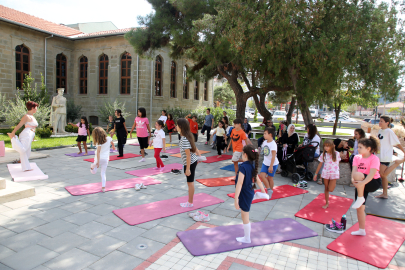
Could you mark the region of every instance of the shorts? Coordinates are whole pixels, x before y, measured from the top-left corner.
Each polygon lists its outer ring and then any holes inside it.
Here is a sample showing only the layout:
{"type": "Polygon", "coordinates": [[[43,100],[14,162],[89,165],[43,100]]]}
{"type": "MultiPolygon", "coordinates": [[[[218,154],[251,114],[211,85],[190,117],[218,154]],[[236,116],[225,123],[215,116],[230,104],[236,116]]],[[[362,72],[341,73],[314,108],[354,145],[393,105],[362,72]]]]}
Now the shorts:
{"type": "MultiPolygon", "coordinates": [[[[194,182],[195,174],[196,167],[198,163],[198,161],[195,162],[190,165],[190,172],[191,172],[190,176],[186,176],[187,178],[187,182],[194,182]]],[[[186,171],[187,166],[185,164],[184,166],[184,174],[186,171]]]]}
{"type": "Polygon", "coordinates": [[[168,129],[168,133],[173,133],[174,129],[173,127],[172,129],[168,129]]]}
{"type": "Polygon", "coordinates": [[[198,134],[194,133],[192,133],[194,137],[196,143],[198,140],[198,134]]]}
{"type": "Polygon", "coordinates": [[[239,162],[239,161],[242,157],[242,152],[233,151],[235,152],[233,152],[232,161],[235,162],[239,162]]]}
{"type": "Polygon", "coordinates": [[[75,140],[78,142],[82,142],[82,141],[86,142],[87,140],[87,136],[85,135],[78,135],[77,139],[75,140]]]}
{"type": "Polygon", "coordinates": [[[149,142],[148,137],[138,137],[138,141],[140,146],[140,149],[145,149],[149,147],[148,142],[148,140],[149,142]]]}
{"type": "MultiPolygon", "coordinates": [[[[382,180],[381,182],[381,178],[377,178],[379,179],[373,179],[368,183],[364,186],[364,196],[365,202],[362,204],[365,205],[368,195],[368,193],[377,191],[381,186],[382,180]]],[[[357,187],[355,190],[355,200],[357,200],[357,187]]],[[[365,179],[367,176],[365,173],[364,175],[365,179]]]]}
{"type": "Polygon", "coordinates": [[[388,167],[389,167],[389,166],[391,162],[380,162],[380,164],[385,166],[388,167]]]}
{"type": "Polygon", "coordinates": [[[269,166],[268,166],[264,164],[263,163],[261,169],[260,173],[262,173],[262,172],[267,174],[268,176],[273,177],[274,177],[275,174],[277,170],[278,166],[278,163],[277,165],[273,165],[273,173],[270,173],[268,172],[269,166]]]}

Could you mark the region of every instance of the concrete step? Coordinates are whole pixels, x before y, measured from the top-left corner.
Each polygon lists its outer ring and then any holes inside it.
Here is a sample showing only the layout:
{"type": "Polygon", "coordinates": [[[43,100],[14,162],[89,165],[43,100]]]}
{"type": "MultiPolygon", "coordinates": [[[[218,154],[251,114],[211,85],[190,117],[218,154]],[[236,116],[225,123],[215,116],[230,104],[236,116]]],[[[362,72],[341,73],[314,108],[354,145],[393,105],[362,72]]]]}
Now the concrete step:
{"type": "Polygon", "coordinates": [[[0,177],[0,190],[3,189],[7,188],[6,187],[6,180],[5,179],[0,177]]]}
{"type": "Polygon", "coordinates": [[[10,181],[7,181],[7,188],[5,189],[1,189],[0,192],[0,204],[1,204],[21,199],[30,197],[35,196],[35,188],[30,186],[29,186],[23,184],[10,181]]]}

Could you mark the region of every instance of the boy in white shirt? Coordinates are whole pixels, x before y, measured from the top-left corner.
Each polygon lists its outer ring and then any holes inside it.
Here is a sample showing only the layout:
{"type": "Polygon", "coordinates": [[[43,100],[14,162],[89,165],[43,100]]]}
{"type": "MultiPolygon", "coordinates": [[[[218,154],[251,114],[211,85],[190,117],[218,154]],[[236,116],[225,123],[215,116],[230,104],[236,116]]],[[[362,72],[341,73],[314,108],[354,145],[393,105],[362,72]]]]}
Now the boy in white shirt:
{"type": "Polygon", "coordinates": [[[262,166],[260,173],[260,177],[267,189],[267,192],[270,198],[271,198],[273,191],[274,183],[273,178],[277,170],[279,163],[277,156],[277,145],[274,140],[275,134],[275,128],[267,127],[264,131],[264,136],[263,134],[264,140],[262,146],[262,150],[264,154],[264,158],[262,166]]]}

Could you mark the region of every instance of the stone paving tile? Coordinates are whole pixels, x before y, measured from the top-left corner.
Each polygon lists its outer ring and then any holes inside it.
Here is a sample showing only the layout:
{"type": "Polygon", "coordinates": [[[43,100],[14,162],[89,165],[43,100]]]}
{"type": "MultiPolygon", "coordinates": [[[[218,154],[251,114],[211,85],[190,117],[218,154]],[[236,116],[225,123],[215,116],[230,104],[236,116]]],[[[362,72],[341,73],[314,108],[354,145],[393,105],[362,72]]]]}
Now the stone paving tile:
{"type": "MultiPolygon", "coordinates": [[[[0,260],[1,260],[16,253],[16,252],[2,245],[0,245],[0,260]]],[[[1,270],[1,266],[0,268],[1,270]]]]}
{"type": "Polygon", "coordinates": [[[195,221],[191,218],[187,216],[184,218],[181,216],[177,215],[175,216],[171,216],[166,218],[166,219],[159,223],[159,225],[175,229],[184,230],[185,230],[195,223],[195,221]]]}
{"type": "Polygon", "coordinates": [[[99,257],[86,252],[75,248],[51,260],[44,264],[44,266],[50,268],[50,269],[61,270],[81,269],[86,267],[92,264],[100,259],[99,257]]]}
{"type": "Polygon", "coordinates": [[[70,231],[84,237],[91,239],[95,237],[113,229],[113,227],[100,223],[93,221],[83,225],[75,228],[70,231]]]}
{"type": "Polygon", "coordinates": [[[40,213],[36,213],[31,216],[34,216],[40,218],[49,222],[57,220],[71,215],[73,214],[69,211],[64,210],[59,208],[54,208],[46,211],[41,211],[40,213]]]}
{"type": "Polygon", "coordinates": [[[112,213],[105,215],[100,217],[96,219],[95,220],[95,221],[103,224],[108,225],[112,227],[117,227],[123,224],[125,224],[125,222],[123,221],[114,214],[112,213]]]}
{"type": "Polygon", "coordinates": [[[179,230],[174,229],[158,225],[158,226],[155,227],[142,234],[142,238],[143,237],[159,242],[168,244],[172,239],[176,237],[176,234],[179,230]]]}
{"type": "Polygon", "coordinates": [[[78,246],[78,248],[94,255],[101,257],[103,257],[115,250],[126,244],[126,242],[117,239],[109,236],[104,235],[100,235],[78,246]]]}
{"type": "Polygon", "coordinates": [[[13,236],[17,234],[17,233],[14,232],[5,228],[1,227],[0,228],[0,239],[5,239],[13,236]]]}
{"type": "Polygon", "coordinates": [[[38,227],[35,230],[42,233],[52,237],[54,237],[63,233],[74,229],[78,227],[78,226],[69,222],[62,220],[57,220],[55,221],[54,221],[38,227]]]}
{"type": "Polygon", "coordinates": [[[142,259],[145,260],[149,258],[149,257],[153,255],[165,246],[165,244],[149,239],[142,237],[137,237],[128,243],[120,247],[118,250],[129,254],[142,259]],[[142,244],[146,245],[147,249],[138,249],[138,246],[142,244]]]}
{"type": "Polygon", "coordinates": [[[131,226],[127,224],[124,224],[111,230],[104,234],[120,240],[128,242],[140,235],[146,232],[147,230],[139,228],[140,227],[131,226]]]}
{"type": "Polygon", "coordinates": [[[7,229],[8,229],[17,233],[19,233],[33,229],[44,224],[48,223],[48,222],[42,219],[30,216],[26,216],[13,220],[11,220],[1,225],[7,229]]]}
{"type": "Polygon", "coordinates": [[[53,238],[51,238],[45,239],[37,243],[40,245],[48,249],[58,253],[61,254],[66,252],[80,245],[89,241],[91,241],[90,240],[86,238],[70,232],[66,232],[64,233],[59,235],[53,238]]]}
{"type": "Polygon", "coordinates": [[[1,244],[15,251],[20,251],[37,243],[47,239],[51,239],[49,236],[33,230],[29,230],[8,238],[4,239],[0,239],[0,244],[1,244]]]}
{"type": "Polygon", "coordinates": [[[74,214],[72,214],[62,219],[64,220],[72,223],[78,225],[83,225],[96,219],[100,217],[100,216],[86,211],[82,211],[74,214]]]}
{"type": "Polygon", "coordinates": [[[95,263],[89,266],[89,268],[96,270],[114,269],[115,270],[131,270],[143,262],[143,260],[135,257],[133,256],[120,251],[113,251],[113,252],[102,258],[102,259],[95,263]]]}
{"type": "MultiPolygon", "coordinates": [[[[103,203],[88,209],[85,211],[101,216],[106,215],[112,213],[112,211],[117,209],[117,207],[115,206],[103,203]]],[[[100,200],[102,200],[101,198],[100,200]]],[[[90,201],[89,203],[91,203],[90,201]]]]}
{"type": "Polygon", "coordinates": [[[92,207],[93,207],[93,205],[82,202],[78,201],[80,202],[73,202],[59,208],[75,213],[80,212],[92,207]]]}
{"type": "Polygon", "coordinates": [[[22,250],[22,251],[16,253],[3,259],[2,258],[2,263],[12,268],[17,270],[22,269],[31,269],[40,265],[58,256],[59,254],[37,245],[35,245],[22,250]]]}

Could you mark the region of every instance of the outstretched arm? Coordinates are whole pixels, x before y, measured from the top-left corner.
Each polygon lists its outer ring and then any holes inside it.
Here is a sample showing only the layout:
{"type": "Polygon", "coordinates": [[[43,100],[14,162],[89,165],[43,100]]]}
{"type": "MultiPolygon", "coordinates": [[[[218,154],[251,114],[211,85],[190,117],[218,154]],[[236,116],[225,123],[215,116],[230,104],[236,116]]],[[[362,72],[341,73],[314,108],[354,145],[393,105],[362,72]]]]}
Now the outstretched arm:
{"type": "Polygon", "coordinates": [[[24,115],[21,120],[19,124],[15,127],[11,134],[12,136],[10,138],[15,136],[15,134],[25,123],[29,121],[29,117],[26,115],[24,115]]]}

